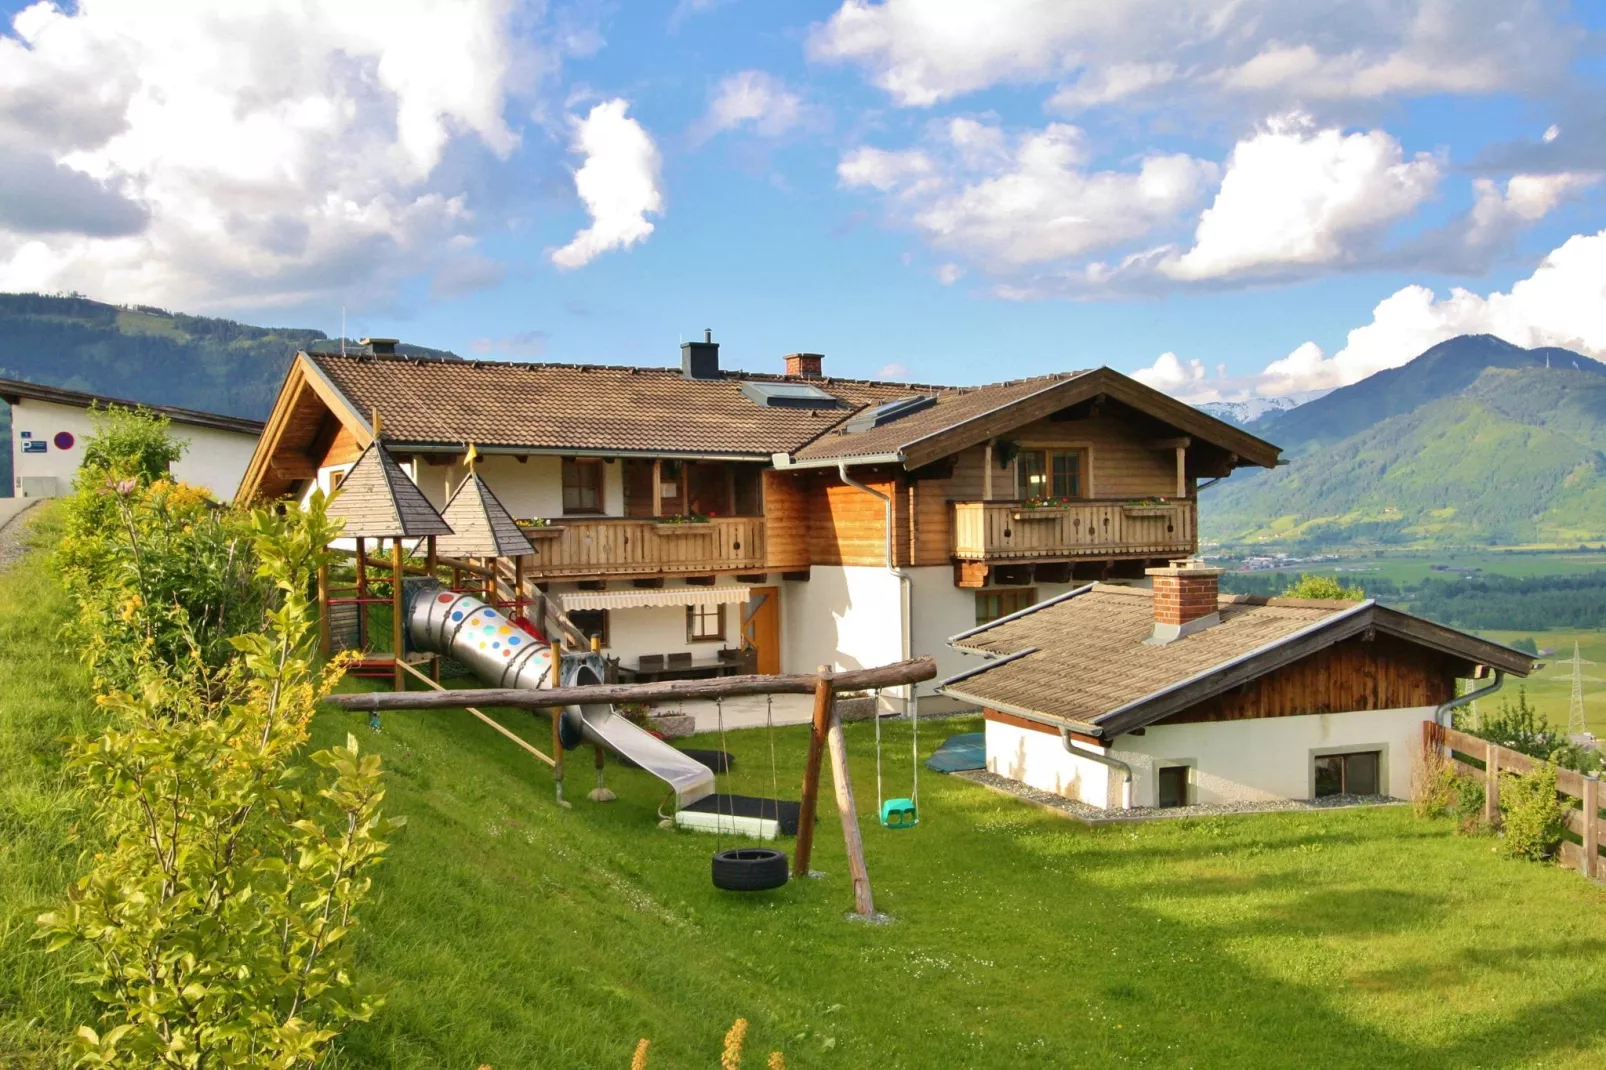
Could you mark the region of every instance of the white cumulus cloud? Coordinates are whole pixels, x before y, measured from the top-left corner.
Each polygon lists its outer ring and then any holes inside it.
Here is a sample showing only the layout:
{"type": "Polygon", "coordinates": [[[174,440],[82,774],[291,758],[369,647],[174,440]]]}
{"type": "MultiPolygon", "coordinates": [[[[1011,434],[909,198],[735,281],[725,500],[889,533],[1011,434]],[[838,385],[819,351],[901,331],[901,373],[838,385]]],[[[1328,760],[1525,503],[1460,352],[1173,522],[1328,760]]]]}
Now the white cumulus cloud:
{"type": "Polygon", "coordinates": [[[1017,135],[975,120],[954,120],[940,130],[928,151],[859,148],[844,156],[837,172],[847,187],[868,187],[890,195],[889,207],[899,221],[916,229],[936,248],[961,255],[997,272],[1059,261],[1138,239],[1196,205],[1216,171],[1215,165],[1183,154],[1151,154],[1127,170],[1097,170],[1087,167],[1090,154],[1082,129],[1059,123],[1017,135]]]}
{"type": "Polygon", "coordinates": [[[337,287],[382,294],[401,277],[427,268],[439,254],[467,264],[475,222],[464,192],[439,177],[448,149],[459,143],[505,158],[519,142],[503,115],[514,88],[515,42],[506,0],[303,3],[286,0],[94,0],[67,10],[45,1],[23,9],[0,39],[0,225],[0,289],[83,290],[115,300],[201,308],[291,305],[337,287]],[[59,181],[34,181],[54,171],[59,181]]]}
{"type": "Polygon", "coordinates": [[[808,49],[815,60],[856,65],[899,105],[925,107],[1000,84],[1065,81],[1056,107],[1070,111],[1170,86],[1173,99],[1236,97],[1270,101],[1370,101],[1389,95],[1487,92],[1554,82],[1566,69],[1583,36],[1564,24],[1555,5],[1547,0],[1413,0],[1360,4],[1350,0],[1109,0],[1093,4],[1058,0],[845,0],[828,20],[812,29],[808,49]]]}
{"type": "Polygon", "coordinates": [[[1443,168],[1427,153],[1407,158],[1399,142],[1382,130],[1346,134],[1336,128],[1318,129],[1304,116],[1290,116],[1270,120],[1265,129],[1235,145],[1214,203],[1200,216],[1193,247],[1161,268],[1170,277],[1191,280],[1218,278],[1297,265],[1335,264],[1352,257],[1388,225],[1413,213],[1435,190],[1443,168]]]}
{"type": "Polygon", "coordinates": [[[568,244],[550,253],[551,262],[563,270],[581,267],[602,253],[644,241],[655,229],[646,216],[662,214],[664,201],[660,180],[661,158],[654,141],[640,123],[628,116],[628,101],[617,98],[595,105],[584,119],[576,120],[573,150],[586,158],[574,177],[577,192],[592,219],[592,225],[578,232],[568,244]]]}

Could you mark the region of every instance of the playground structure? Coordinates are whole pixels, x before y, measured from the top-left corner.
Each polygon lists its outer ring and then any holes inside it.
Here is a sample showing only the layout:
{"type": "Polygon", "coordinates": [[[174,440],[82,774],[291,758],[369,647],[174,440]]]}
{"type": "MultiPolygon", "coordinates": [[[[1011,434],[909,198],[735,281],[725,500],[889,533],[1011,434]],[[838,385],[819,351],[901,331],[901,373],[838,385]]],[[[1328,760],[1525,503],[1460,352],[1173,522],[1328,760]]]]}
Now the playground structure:
{"type": "MultiPolygon", "coordinates": [[[[611,752],[670,785],[677,824],[721,833],[783,828],[782,801],[716,794],[715,769],[639,727],[614,708],[617,703],[811,692],[815,695],[809,750],[797,813],[793,872],[809,872],[823,753],[830,752],[858,914],[873,915],[873,904],[835,697],[837,690],[877,690],[932,679],[937,669],[930,658],[838,674],[748,676],[626,685],[607,682],[605,660],[540,588],[526,589],[521,558],[532,550],[529,538],[473,470],[471,446],[469,474],[439,513],[377,440],[365,449],[328,505],[329,516],[343,518],[352,566],[350,585],[336,585],[326,568],[319,573],[318,602],[322,651],[356,647],[355,674],[390,678],[394,692],[333,696],[334,705],[370,711],[463,708],[553,768],[555,798],[564,808],[565,751],[591,743],[598,782],[588,798],[600,802],[614,798],[604,783],[605,752],[611,752]],[[546,754],[482,712],[480,705],[548,711],[552,719],[551,754],[546,754]],[[439,681],[447,657],[488,686],[466,691],[446,691],[439,681]],[[389,606],[389,650],[375,650],[371,610],[389,606]],[[389,545],[389,557],[369,555],[369,540],[389,545]],[[429,692],[408,691],[409,677],[427,685],[429,692]]],[[[715,854],[715,884],[740,891],[774,887],[786,878],[785,855],[765,849],[742,848],[715,854]]],[[[882,823],[893,828],[913,826],[917,794],[880,803],[880,720],[877,724],[877,791],[882,823]]]]}

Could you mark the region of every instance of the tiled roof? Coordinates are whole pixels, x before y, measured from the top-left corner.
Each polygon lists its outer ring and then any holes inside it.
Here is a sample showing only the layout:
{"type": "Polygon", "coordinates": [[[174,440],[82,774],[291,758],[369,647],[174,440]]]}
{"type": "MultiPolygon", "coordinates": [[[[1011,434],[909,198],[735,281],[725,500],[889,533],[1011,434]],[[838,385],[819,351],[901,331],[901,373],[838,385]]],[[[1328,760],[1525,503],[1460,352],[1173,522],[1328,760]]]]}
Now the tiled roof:
{"type": "Polygon", "coordinates": [[[433,508],[422,492],[400,468],[386,450],[372,443],[345,475],[338,493],[328,505],[328,515],[345,519],[343,536],[353,538],[397,538],[452,534],[452,529],[433,508]]]}
{"type": "Polygon", "coordinates": [[[262,421],[172,406],[146,403],[17,380],[0,378],[0,399],[14,404],[20,397],[82,408],[114,406],[131,409],[141,408],[167,416],[172,422],[183,425],[207,427],[255,436],[260,435],[265,427],[262,421]]]}
{"type": "Polygon", "coordinates": [[[458,556],[518,556],[532,553],[532,545],[509,512],[476,473],[471,473],[448,501],[441,514],[453,533],[442,537],[437,542],[439,553],[458,556]]]}
{"type": "Polygon", "coordinates": [[[1223,595],[1217,600],[1220,623],[1159,646],[1147,644],[1155,625],[1152,590],[1095,584],[954,638],[954,648],[997,658],[996,663],[951,678],[943,687],[951,694],[1006,710],[1028,711],[1051,721],[1109,736],[1149,723],[1231,685],[1230,676],[1253,678],[1327,645],[1360,634],[1384,634],[1449,656],[1469,674],[1480,664],[1525,677],[1535,661],[1526,653],[1369,601],[1358,602],[1223,595]]]}
{"type": "Polygon", "coordinates": [[[1346,611],[1355,609],[1359,603],[1287,599],[1260,600],[1261,604],[1228,596],[1219,601],[1221,623],[1162,646],[1146,645],[1155,622],[1151,590],[1096,584],[1089,591],[970,635],[953,644],[963,650],[1002,656],[1035,647],[1037,652],[1004,663],[953,685],[968,696],[1035,711],[1085,725],[1114,710],[1346,611]]]}
{"type": "Polygon", "coordinates": [[[678,369],[453,361],[316,354],[307,356],[365,418],[376,409],[381,413],[385,441],[395,444],[475,444],[486,446],[746,455],[767,460],[773,453],[794,451],[869,404],[950,388],[826,378],[805,380],[730,371],[717,380],[687,380],[678,369]],[[741,394],[743,381],[807,382],[843,400],[844,407],[819,410],[763,407],[741,394]]]}
{"type": "MultiPolygon", "coordinates": [[[[972,388],[956,389],[937,394],[933,405],[863,432],[847,432],[840,428],[831,430],[795,452],[798,461],[818,458],[859,457],[894,454],[907,445],[1043,391],[1087,373],[1071,372],[972,388]]],[[[931,391],[905,387],[900,396],[906,397],[931,391]]]]}

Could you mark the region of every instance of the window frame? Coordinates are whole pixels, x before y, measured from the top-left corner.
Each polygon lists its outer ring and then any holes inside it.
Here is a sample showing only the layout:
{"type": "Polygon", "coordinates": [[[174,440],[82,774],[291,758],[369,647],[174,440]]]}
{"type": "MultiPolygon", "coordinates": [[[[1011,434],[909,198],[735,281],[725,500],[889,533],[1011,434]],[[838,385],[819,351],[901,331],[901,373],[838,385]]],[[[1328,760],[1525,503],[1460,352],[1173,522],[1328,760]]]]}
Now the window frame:
{"type": "Polygon", "coordinates": [[[1157,765],[1155,772],[1156,779],[1155,783],[1156,787],[1155,802],[1156,808],[1180,808],[1192,805],[1192,765],[1187,763],[1172,761],[1162,765],[1157,765]],[[1170,773],[1180,769],[1182,777],[1180,802],[1172,804],[1164,803],[1162,796],[1162,788],[1164,781],[1164,774],[1170,773]]]}
{"type": "Polygon", "coordinates": [[[1368,756],[1375,759],[1375,791],[1367,794],[1388,795],[1389,774],[1388,763],[1388,748],[1386,744],[1353,744],[1344,746],[1317,749],[1311,752],[1309,761],[1310,799],[1327,798],[1337,794],[1356,794],[1349,789],[1348,759],[1368,756]],[[1319,782],[1318,763],[1328,759],[1337,759],[1339,763],[1339,790],[1335,792],[1318,793],[1319,782]]]}
{"type": "Polygon", "coordinates": [[[975,591],[975,610],[977,626],[991,623],[999,619],[1037,604],[1038,599],[1036,586],[1026,587],[994,588],[984,588],[975,591]],[[983,599],[997,598],[997,607],[1001,610],[996,615],[983,618],[983,599]],[[1014,608],[1005,608],[1005,599],[1009,599],[1014,608]],[[1020,596],[1026,596],[1026,600],[1022,601],[1020,596]]]}
{"type": "Polygon", "coordinates": [[[606,515],[606,472],[601,458],[572,458],[566,457],[561,460],[560,489],[562,512],[564,516],[597,516],[606,515]],[[571,472],[577,474],[585,467],[595,472],[596,508],[570,507],[571,486],[577,493],[589,489],[577,481],[571,483],[571,472]]]}
{"type": "Polygon", "coordinates": [[[591,633],[581,626],[579,621],[574,619],[577,614],[599,613],[601,626],[598,630],[601,648],[610,648],[610,619],[609,610],[605,609],[581,610],[572,610],[567,614],[578,630],[587,636],[588,642],[591,637],[591,633]]]}
{"type": "Polygon", "coordinates": [[[727,633],[727,616],[725,603],[691,604],[686,607],[686,642],[691,643],[725,642],[727,633]],[[713,610],[717,624],[717,634],[699,632],[698,627],[701,620],[707,616],[709,610],[713,610]]]}
{"type": "Polygon", "coordinates": [[[1075,500],[1087,500],[1089,449],[1082,445],[1023,445],[1015,457],[1016,495],[1021,501],[1036,498],[1065,498],[1075,500]],[[1056,488],[1056,460],[1073,455],[1076,461],[1067,474],[1074,478],[1075,488],[1060,494],[1056,488]],[[1040,495],[1032,493],[1028,484],[1030,476],[1026,460],[1028,456],[1040,459],[1044,490],[1040,495]]]}

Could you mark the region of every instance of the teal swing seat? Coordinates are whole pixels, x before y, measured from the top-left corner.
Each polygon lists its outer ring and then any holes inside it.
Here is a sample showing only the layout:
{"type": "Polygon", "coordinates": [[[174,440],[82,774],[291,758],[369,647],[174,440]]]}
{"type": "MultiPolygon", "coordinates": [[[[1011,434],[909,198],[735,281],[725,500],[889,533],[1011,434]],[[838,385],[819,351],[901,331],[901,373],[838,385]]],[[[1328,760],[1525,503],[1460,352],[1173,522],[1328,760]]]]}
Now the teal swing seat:
{"type": "Polygon", "coordinates": [[[881,824],[889,829],[912,828],[918,824],[918,816],[916,806],[911,798],[893,798],[885,801],[882,805],[880,815],[881,824]]]}
{"type": "Polygon", "coordinates": [[[875,741],[877,794],[880,823],[888,829],[908,829],[916,827],[919,822],[917,807],[919,754],[918,745],[918,709],[912,700],[909,710],[912,730],[911,751],[914,767],[914,778],[910,797],[883,799],[882,786],[882,757],[881,718],[879,708],[880,693],[876,692],[878,707],[875,714],[875,741]]]}

